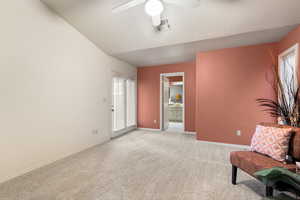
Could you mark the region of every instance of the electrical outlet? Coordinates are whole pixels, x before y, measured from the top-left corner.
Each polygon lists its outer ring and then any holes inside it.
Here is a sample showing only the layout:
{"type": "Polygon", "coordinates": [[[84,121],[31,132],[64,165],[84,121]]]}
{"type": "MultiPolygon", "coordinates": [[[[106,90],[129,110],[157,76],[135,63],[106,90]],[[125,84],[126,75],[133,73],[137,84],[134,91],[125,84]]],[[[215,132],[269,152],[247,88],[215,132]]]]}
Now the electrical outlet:
{"type": "Polygon", "coordinates": [[[237,130],[236,133],[237,136],[241,136],[242,132],[241,134],[241,130],[237,130]]]}
{"type": "Polygon", "coordinates": [[[154,124],[158,123],[157,122],[157,120],[154,120],[154,124]]]}
{"type": "Polygon", "coordinates": [[[96,135],[100,132],[96,129],[94,129],[93,131],[92,129],[92,134],[95,135],[96,135]]]}

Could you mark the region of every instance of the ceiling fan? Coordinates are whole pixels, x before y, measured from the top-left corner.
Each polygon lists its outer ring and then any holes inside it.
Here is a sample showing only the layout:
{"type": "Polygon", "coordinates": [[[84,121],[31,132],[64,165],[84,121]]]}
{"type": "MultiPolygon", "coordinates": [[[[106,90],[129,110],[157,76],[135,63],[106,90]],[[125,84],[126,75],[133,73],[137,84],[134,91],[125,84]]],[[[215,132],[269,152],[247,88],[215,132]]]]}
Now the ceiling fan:
{"type": "Polygon", "coordinates": [[[172,4],[174,5],[188,7],[193,8],[199,6],[200,2],[199,1],[201,0],[132,0],[126,3],[125,3],[113,8],[112,11],[114,13],[118,13],[129,9],[136,6],[143,4],[145,4],[145,11],[152,19],[152,23],[154,27],[157,27],[161,25],[162,21],[161,16],[163,12],[165,9],[165,5],[168,4],[172,4]]]}

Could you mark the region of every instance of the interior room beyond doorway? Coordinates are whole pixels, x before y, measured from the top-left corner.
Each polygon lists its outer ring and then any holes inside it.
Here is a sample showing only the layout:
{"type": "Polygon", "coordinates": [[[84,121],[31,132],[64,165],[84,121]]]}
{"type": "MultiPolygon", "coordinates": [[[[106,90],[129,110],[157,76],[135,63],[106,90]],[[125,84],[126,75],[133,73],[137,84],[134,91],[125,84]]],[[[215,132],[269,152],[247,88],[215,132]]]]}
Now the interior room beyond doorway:
{"type": "Polygon", "coordinates": [[[162,74],[162,126],[162,130],[172,131],[179,132],[183,132],[184,130],[184,78],[183,74],[177,73],[179,74],[162,74]]]}

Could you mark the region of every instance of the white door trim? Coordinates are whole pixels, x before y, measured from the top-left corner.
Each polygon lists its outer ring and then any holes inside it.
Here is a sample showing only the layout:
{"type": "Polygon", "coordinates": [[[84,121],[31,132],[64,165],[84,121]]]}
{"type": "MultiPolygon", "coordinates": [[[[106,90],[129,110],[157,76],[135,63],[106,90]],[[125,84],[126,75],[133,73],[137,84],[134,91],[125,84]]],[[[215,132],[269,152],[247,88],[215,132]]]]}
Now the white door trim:
{"type": "Polygon", "coordinates": [[[183,111],[183,126],[184,130],[182,131],[185,131],[185,104],[186,106],[185,97],[185,73],[183,72],[175,72],[173,73],[161,73],[160,76],[160,130],[163,131],[163,77],[167,77],[182,76],[183,78],[183,111]]]}

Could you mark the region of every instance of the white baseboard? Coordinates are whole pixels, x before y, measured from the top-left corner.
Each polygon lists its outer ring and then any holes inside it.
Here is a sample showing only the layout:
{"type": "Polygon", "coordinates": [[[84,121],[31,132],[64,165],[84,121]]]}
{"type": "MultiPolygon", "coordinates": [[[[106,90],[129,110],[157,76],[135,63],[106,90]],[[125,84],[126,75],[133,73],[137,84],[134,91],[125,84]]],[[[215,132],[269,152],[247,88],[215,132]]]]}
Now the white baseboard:
{"type": "Polygon", "coordinates": [[[208,141],[198,140],[199,142],[209,144],[219,145],[231,147],[241,148],[242,149],[249,150],[250,148],[250,146],[246,145],[229,144],[225,143],[217,142],[212,142],[208,141]]]}
{"type": "MultiPolygon", "coordinates": [[[[138,128],[138,130],[150,131],[159,132],[163,132],[159,129],[145,128],[138,128]]],[[[196,135],[196,132],[184,131],[178,131],[178,132],[186,134],[195,135],[196,135]]]]}
{"type": "Polygon", "coordinates": [[[196,135],[196,132],[184,131],[185,134],[194,135],[196,135]]]}
{"type": "Polygon", "coordinates": [[[138,128],[138,130],[151,131],[157,132],[161,132],[161,130],[159,129],[145,128],[138,128]]]}
{"type": "Polygon", "coordinates": [[[119,137],[125,134],[137,129],[136,126],[132,126],[134,127],[129,127],[123,130],[115,132],[112,133],[111,139],[119,137]]]}

